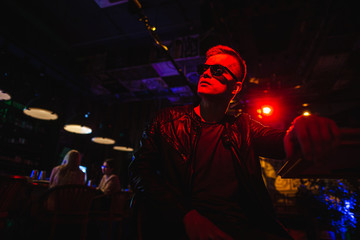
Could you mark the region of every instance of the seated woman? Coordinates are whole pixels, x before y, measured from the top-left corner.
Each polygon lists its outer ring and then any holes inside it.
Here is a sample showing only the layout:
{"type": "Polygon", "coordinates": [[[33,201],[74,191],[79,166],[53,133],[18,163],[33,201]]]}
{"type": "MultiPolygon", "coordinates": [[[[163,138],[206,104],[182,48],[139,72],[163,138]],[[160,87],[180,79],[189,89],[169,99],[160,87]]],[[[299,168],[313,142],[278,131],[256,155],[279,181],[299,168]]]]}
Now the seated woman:
{"type": "Polygon", "coordinates": [[[121,190],[121,187],[119,177],[114,173],[115,169],[115,164],[114,159],[106,159],[101,167],[102,169],[102,173],[104,174],[101,180],[97,189],[102,191],[105,195],[110,195],[108,194],[114,193],[121,190]]]}
{"type": "Polygon", "coordinates": [[[62,164],[53,168],[50,176],[49,183],[49,188],[60,185],[73,184],[85,184],[85,173],[79,169],[81,161],[80,153],[76,150],[70,150],[65,156],[63,161],[62,164]]]}
{"type": "Polygon", "coordinates": [[[115,171],[115,163],[114,159],[106,159],[101,167],[103,175],[97,188],[95,188],[99,191],[99,195],[93,200],[92,207],[93,210],[108,210],[110,206],[111,196],[111,194],[121,191],[121,187],[119,177],[114,173],[115,171]]]}

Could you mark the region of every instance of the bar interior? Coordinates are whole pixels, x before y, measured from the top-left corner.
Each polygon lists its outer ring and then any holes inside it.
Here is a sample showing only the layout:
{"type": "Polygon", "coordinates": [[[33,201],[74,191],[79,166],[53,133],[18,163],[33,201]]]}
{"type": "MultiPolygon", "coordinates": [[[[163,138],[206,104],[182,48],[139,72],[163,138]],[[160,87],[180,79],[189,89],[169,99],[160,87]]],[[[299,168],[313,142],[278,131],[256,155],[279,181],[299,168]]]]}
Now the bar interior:
{"type": "Polygon", "coordinates": [[[262,176],[279,219],[295,240],[330,239],[352,240],[360,239],[360,96],[359,92],[360,40],[360,14],[354,3],[343,1],[284,1],[184,0],[180,1],[162,0],[115,0],[37,1],[3,0],[0,6],[0,239],[22,239],[29,236],[39,239],[142,239],[137,217],[130,205],[134,193],[129,178],[129,165],[140,144],[143,131],[153,119],[158,111],[168,107],[192,104],[198,100],[196,89],[200,78],[196,67],[205,62],[205,53],[210,47],[220,44],[234,47],[247,62],[247,74],[237,103],[237,111],[248,113],[255,121],[285,131],[297,115],[320,115],[334,120],[341,130],[340,149],[328,159],[326,165],[317,165],[299,159],[276,161],[270,158],[260,157],[262,176]],[[73,150],[79,151],[80,167],[85,179],[82,186],[56,192],[51,188],[51,173],[55,167],[72,161],[68,154],[73,150]],[[118,177],[119,191],[104,202],[98,203],[100,182],[108,167],[118,177]],[[51,209],[50,199],[59,197],[65,211],[51,209]],[[114,159],[115,165],[105,165],[105,159],[114,159]]]}

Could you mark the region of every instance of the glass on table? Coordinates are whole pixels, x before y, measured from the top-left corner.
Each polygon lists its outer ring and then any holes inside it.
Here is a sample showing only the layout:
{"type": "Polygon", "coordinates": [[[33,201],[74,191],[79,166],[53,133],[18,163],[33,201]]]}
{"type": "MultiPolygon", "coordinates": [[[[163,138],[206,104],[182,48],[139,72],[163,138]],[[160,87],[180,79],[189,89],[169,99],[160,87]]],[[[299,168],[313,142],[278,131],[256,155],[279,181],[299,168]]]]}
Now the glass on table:
{"type": "Polygon", "coordinates": [[[41,180],[45,180],[46,178],[46,171],[41,171],[39,176],[38,179],[41,180]]]}
{"type": "Polygon", "coordinates": [[[38,179],[39,175],[39,170],[33,169],[35,170],[32,170],[30,177],[32,179],[38,179]]]}

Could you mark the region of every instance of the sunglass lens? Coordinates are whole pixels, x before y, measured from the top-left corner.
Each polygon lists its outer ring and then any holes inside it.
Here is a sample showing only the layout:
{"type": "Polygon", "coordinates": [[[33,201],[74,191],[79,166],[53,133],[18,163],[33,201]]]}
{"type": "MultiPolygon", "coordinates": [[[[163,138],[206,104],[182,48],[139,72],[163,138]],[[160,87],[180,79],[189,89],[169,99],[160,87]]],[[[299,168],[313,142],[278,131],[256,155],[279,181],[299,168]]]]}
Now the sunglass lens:
{"type": "Polygon", "coordinates": [[[211,66],[211,73],[215,76],[221,76],[224,72],[224,68],[220,65],[215,65],[211,66]]]}
{"type": "Polygon", "coordinates": [[[211,74],[214,76],[221,76],[225,71],[224,67],[220,65],[211,65],[201,64],[200,66],[199,64],[197,71],[198,69],[198,74],[201,75],[210,67],[211,74]]]}

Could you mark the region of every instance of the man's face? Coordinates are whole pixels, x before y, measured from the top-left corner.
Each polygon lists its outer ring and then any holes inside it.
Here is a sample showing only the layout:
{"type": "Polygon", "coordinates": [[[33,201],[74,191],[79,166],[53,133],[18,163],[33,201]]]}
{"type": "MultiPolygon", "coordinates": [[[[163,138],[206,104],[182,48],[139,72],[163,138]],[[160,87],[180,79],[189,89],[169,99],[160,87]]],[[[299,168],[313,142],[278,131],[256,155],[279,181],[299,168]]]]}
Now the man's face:
{"type": "MultiPolygon", "coordinates": [[[[213,76],[209,68],[201,75],[198,84],[198,93],[200,97],[215,97],[230,98],[235,94],[234,90],[236,89],[236,85],[239,85],[231,75],[230,73],[226,71],[220,76],[213,76]]],[[[219,54],[209,57],[205,63],[205,64],[209,65],[213,65],[218,64],[226,67],[236,76],[240,76],[241,70],[239,64],[236,58],[230,55],[224,54],[219,54]]]]}

